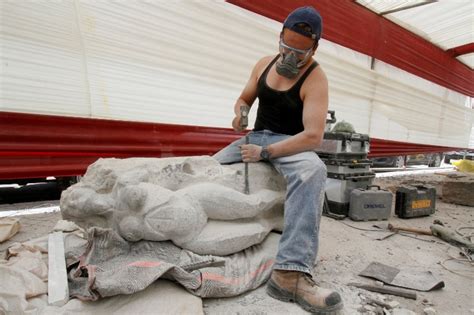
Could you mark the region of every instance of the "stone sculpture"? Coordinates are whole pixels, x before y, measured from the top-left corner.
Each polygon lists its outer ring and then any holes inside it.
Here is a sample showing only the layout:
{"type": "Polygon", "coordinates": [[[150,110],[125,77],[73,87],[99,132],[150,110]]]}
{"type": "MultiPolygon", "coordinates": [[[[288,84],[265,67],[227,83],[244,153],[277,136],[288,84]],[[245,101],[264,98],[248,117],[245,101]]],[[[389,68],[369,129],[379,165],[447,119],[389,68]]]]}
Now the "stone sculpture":
{"type": "Polygon", "coordinates": [[[60,206],[63,218],[72,221],[85,228],[96,226],[115,229],[125,239],[132,242],[142,240],[161,241],[170,240],[177,245],[199,254],[226,255],[237,252],[262,241],[271,230],[281,230],[283,222],[283,208],[285,188],[285,181],[270,165],[263,163],[252,163],[249,170],[251,187],[249,195],[244,194],[243,164],[223,166],[210,156],[180,158],[160,158],[100,159],[89,167],[81,182],[68,188],[62,195],[60,206]]]}

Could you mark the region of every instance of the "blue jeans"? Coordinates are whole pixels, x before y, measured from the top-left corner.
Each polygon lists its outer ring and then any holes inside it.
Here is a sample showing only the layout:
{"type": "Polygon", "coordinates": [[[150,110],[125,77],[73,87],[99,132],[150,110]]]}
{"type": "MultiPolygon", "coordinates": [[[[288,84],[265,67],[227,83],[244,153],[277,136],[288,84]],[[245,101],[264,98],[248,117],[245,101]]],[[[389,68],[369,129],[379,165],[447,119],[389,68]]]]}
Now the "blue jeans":
{"type": "MultiPolygon", "coordinates": [[[[284,226],[275,263],[273,269],[298,271],[307,273],[311,275],[317,257],[319,237],[319,227],[324,197],[324,192],[327,173],[325,165],[313,151],[308,151],[292,155],[274,158],[269,161],[277,171],[285,178],[287,185],[286,198],[284,208],[284,226]]],[[[214,155],[214,158],[222,164],[230,164],[242,161],[239,145],[245,144],[245,136],[235,141],[214,155]]],[[[249,143],[261,146],[267,146],[291,137],[287,135],[274,133],[268,130],[249,132],[249,143]]]]}

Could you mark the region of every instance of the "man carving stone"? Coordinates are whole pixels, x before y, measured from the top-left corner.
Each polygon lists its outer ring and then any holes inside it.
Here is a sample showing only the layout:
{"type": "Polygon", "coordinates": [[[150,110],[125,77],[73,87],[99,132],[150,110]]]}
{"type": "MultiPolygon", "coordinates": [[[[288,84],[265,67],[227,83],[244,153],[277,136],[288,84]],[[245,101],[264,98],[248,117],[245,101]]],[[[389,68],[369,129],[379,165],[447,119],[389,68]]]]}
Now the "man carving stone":
{"type": "Polygon", "coordinates": [[[313,150],[319,146],[323,137],[328,106],[328,85],[326,77],[321,67],[312,57],[317,49],[322,30],[322,20],[320,14],[313,7],[301,7],[292,12],[284,22],[280,38],[278,55],[264,57],[257,62],[246,85],[234,106],[235,117],[232,122],[233,129],[240,132],[240,106],[251,106],[257,97],[259,101],[255,127],[248,135],[249,144],[245,144],[244,138],[239,139],[213,156],[222,164],[265,161],[271,163],[287,182],[283,233],[281,239],[272,276],[266,289],[270,296],[285,301],[294,301],[308,311],[319,314],[330,314],[342,308],[342,301],[339,293],[318,287],[312,279],[312,269],[317,255],[319,227],[326,176],[326,167],[313,150]]]}

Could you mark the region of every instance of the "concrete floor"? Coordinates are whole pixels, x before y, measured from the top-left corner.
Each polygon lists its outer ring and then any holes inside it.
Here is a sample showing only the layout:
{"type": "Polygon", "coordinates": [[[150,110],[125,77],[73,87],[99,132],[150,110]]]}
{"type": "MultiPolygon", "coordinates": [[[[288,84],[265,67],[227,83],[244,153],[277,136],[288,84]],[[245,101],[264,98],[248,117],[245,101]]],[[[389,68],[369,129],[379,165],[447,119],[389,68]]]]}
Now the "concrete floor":
{"type": "MultiPolygon", "coordinates": [[[[373,224],[383,227],[389,222],[398,225],[428,229],[435,219],[440,220],[448,227],[454,230],[464,226],[474,227],[474,208],[445,203],[440,199],[436,199],[436,213],[431,216],[406,220],[400,219],[393,214],[388,221],[370,222],[355,222],[348,219],[337,221],[326,217],[322,217],[320,236],[319,262],[314,271],[317,280],[323,286],[336,289],[341,293],[345,304],[344,314],[377,314],[366,301],[370,298],[398,301],[401,307],[424,315],[424,309],[431,306],[439,314],[474,314],[474,270],[472,265],[449,259],[453,257],[459,258],[459,249],[431,236],[405,235],[395,235],[383,240],[376,240],[383,232],[373,224]],[[438,278],[445,282],[445,288],[429,292],[417,292],[418,296],[417,301],[393,296],[374,293],[348,286],[350,282],[374,283],[374,281],[357,275],[373,260],[400,269],[406,268],[422,271],[430,271],[438,278]]],[[[258,289],[236,297],[221,299],[203,299],[203,306],[205,314],[303,314],[307,313],[295,305],[274,300],[265,294],[264,286],[258,289]]],[[[61,217],[59,212],[46,214],[19,216],[22,227],[19,233],[10,240],[0,244],[0,254],[14,242],[20,242],[46,235],[61,217]]],[[[394,178],[386,177],[376,179],[375,183],[385,187],[392,188],[415,177],[426,182],[432,182],[437,175],[408,175],[394,178]]],[[[0,205],[0,211],[53,206],[58,205],[58,200],[49,200],[10,205],[6,204],[0,205]]]]}

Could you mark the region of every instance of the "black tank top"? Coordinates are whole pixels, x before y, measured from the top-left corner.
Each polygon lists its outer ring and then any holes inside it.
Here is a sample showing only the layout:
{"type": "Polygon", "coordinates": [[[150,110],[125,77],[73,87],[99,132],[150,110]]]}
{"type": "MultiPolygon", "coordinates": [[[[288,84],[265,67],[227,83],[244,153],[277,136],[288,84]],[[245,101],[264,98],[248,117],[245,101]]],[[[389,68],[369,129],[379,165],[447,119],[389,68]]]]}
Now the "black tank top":
{"type": "Polygon", "coordinates": [[[307,77],[318,64],[315,60],[312,64],[292,87],[285,91],[274,90],[267,85],[266,81],[269,70],[279,57],[278,54],[267,67],[259,79],[257,89],[257,95],[259,102],[256,120],[254,130],[256,131],[266,129],[276,133],[290,135],[294,135],[304,130],[302,119],[303,115],[303,102],[300,97],[300,90],[302,85],[307,77]]]}

